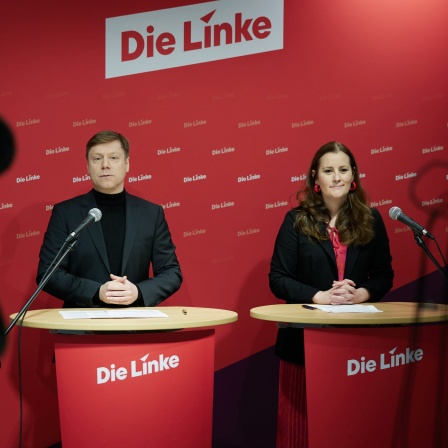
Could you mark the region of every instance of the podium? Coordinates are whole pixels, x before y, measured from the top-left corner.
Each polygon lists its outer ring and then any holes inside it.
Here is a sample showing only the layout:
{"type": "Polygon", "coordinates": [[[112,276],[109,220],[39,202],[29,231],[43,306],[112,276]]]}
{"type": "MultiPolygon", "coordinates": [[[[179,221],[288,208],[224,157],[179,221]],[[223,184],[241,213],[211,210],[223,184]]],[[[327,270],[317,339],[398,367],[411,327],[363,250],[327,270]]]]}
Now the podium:
{"type": "Polygon", "coordinates": [[[304,328],[305,340],[305,364],[308,419],[309,448],[332,448],[339,446],[346,448],[362,448],[395,447],[412,448],[448,446],[448,305],[379,302],[374,304],[381,313],[352,313],[336,314],[306,309],[299,304],[282,304],[253,308],[250,313],[253,318],[304,328]]]}
{"type": "Polygon", "coordinates": [[[157,307],[150,310],[159,310],[169,317],[64,320],[58,309],[29,310],[23,322],[24,327],[54,330],[56,371],[62,447],[66,448],[87,446],[102,447],[176,447],[185,446],[210,448],[212,439],[213,394],[214,368],[214,326],[235,322],[238,314],[227,310],[187,307],[157,307]]]}

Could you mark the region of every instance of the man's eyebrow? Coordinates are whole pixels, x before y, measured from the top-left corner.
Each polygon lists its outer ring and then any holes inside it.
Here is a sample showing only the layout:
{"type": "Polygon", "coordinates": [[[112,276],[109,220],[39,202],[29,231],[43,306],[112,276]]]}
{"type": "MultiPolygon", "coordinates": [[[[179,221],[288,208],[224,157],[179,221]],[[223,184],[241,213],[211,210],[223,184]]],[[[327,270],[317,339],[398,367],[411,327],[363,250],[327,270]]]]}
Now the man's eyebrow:
{"type": "Polygon", "coordinates": [[[89,154],[94,155],[107,155],[111,156],[116,155],[120,155],[120,152],[116,151],[116,152],[107,153],[109,152],[104,153],[102,152],[97,152],[93,151],[89,154]]]}

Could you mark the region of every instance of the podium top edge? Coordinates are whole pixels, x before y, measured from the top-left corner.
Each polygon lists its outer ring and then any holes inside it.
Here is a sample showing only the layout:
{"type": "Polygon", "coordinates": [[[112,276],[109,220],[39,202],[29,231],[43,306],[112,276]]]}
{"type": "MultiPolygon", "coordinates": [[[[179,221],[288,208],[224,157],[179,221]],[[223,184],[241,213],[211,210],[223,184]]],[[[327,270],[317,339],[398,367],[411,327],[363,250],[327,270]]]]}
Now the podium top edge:
{"type": "MultiPolygon", "coordinates": [[[[43,309],[27,311],[23,323],[23,327],[58,330],[102,331],[106,332],[115,331],[148,331],[211,327],[231,323],[238,320],[238,314],[233,311],[222,309],[185,306],[167,306],[147,308],[153,310],[160,310],[169,317],[106,318],[98,319],[64,319],[58,311],[92,311],[111,310],[111,308],[75,308],[53,309],[43,309]]],[[[127,308],[124,310],[140,310],[144,308],[127,308]]],[[[12,314],[9,319],[13,320],[16,314],[12,314]]]]}
{"type": "Polygon", "coordinates": [[[373,305],[381,311],[381,313],[330,313],[318,310],[309,310],[302,307],[302,304],[278,304],[255,307],[250,310],[250,314],[252,318],[280,323],[300,324],[300,326],[317,325],[325,326],[328,325],[332,326],[337,325],[370,326],[406,325],[442,322],[448,322],[448,305],[411,302],[380,302],[372,303],[368,302],[364,305],[373,305]]]}

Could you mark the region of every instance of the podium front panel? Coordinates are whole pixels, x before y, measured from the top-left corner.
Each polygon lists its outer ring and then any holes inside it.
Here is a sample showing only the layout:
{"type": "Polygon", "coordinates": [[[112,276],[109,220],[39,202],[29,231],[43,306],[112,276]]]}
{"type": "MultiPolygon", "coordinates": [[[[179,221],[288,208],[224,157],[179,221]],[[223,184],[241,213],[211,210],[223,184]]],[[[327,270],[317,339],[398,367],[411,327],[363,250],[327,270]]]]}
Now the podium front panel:
{"type": "Polygon", "coordinates": [[[332,448],[336,447],[353,448],[403,447],[412,448],[448,446],[448,361],[446,355],[448,343],[448,326],[444,324],[414,326],[365,328],[326,328],[305,330],[305,344],[309,448],[332,448]]]}
{"type": "Polygon", "coordinates": [[[104,447],[121,447],[125,446],[140,447],[210,447],[212,438],[213,389],[214,367],[214,330],[208,330],[129,334],[73,335],[57,334],[55,344],[58,393],[62,441],[64,448],[87,446],[104,447]]]}

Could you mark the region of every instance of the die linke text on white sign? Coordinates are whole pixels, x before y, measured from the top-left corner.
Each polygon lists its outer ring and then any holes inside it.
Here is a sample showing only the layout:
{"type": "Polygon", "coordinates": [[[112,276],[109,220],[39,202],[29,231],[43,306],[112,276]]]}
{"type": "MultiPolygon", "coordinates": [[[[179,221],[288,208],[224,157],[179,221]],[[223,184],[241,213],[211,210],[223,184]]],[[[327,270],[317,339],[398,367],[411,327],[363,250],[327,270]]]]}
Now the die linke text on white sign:
{"type": "Polygon", "coordinates": [[[255,1],[227,0],[210,2],[111,18],[106,19],[106,78],[111,78],[172,68],[283,49],[283,22],[284,0],[259,0],[255,1]]]}

